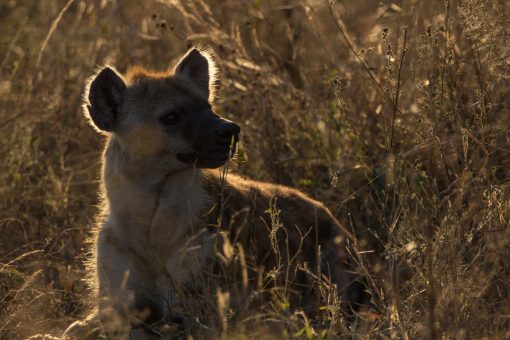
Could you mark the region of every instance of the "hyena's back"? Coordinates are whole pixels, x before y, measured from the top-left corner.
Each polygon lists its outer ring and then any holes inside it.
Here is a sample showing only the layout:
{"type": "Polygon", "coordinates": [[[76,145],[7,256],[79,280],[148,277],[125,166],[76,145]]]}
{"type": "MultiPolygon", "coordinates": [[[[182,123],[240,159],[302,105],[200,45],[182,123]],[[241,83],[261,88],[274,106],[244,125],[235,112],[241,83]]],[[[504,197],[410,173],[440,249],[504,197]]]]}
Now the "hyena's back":
{"type": "Polygon", "coordinates": [[[317,286],[319,279],[328,284],[336,284],[341,299],[345,302],[352,300],[348,286],[352,279],[349,270],[347,245],[348,233],[332,215],[330,211],[321,203],[307,196],[298,190],[279,185],[249,180],[230,174],[223,181],[211,172],[205,176],[206,187],[216,202],[213,209],[209,210],[209,225],[220,225],[220,229],[228,232],[230,245],[234,248],[243,247],[252,288],[261,270],[279,274],[273,279],[273,284],[297,288],[300,293],[297,300],[308,299],[307,292],[311,294],[312,286],[317,286]]]}

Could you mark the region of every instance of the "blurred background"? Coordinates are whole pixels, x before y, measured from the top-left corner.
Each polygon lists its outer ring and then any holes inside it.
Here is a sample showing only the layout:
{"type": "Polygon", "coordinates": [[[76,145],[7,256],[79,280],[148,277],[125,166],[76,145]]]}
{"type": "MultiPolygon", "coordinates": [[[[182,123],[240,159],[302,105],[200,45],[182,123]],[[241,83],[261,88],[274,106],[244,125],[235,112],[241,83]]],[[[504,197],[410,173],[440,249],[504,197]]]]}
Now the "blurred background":
{"type": "Polygon", "coordinates": [[[72,0],[2,0],[0,6],[0,339],[16,339],[39,333],[58,334],[84,312],[86,243],[97,212],[100,158],[104,141],[82,117],[81,103],[85,79],[100,65],[110,64],[123,71],[133,63],[158,70],[167,68],[193,44],[208,46],[216,53],[221,73],[220,88],[215,105],[218,113],[239,123],[242,129],[242,151],[235,171],[248,177],[297,187],[324,202],[357,237],[354,247],[371,305],[348,331],[321,330],[290,314],[283,328],[271,336],[319,338],[342,336],[365,338],[510,338],[510,237],[509,222],[510,129],[509,94],[510,60],[510,4],[506,0],[308,1],[245,0],[146,1],[72,0]]]}

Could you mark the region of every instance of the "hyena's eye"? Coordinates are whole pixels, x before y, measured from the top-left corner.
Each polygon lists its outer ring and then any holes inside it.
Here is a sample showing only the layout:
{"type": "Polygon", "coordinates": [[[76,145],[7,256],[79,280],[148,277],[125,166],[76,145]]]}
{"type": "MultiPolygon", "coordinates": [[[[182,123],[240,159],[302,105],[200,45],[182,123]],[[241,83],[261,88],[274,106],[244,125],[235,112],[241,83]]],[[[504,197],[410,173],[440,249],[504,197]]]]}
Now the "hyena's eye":
{"type": "Polygon", "coordinates": [[[172,125],[176,124],[179,120],[180,117],[179,113],[175,111],[171,111],[159,118],[160,122],[165,125],[172,125]]]}

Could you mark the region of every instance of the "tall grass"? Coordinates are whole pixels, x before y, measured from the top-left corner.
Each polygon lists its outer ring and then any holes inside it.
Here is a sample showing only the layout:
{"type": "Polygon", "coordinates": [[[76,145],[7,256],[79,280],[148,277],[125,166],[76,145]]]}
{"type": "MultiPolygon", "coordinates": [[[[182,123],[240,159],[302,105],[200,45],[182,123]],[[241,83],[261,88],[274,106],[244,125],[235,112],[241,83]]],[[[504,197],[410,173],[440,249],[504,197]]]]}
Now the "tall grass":
{"type": "Polygon", "coordinates": [[[357,238],[354,247],[370,302],[351,326],[333,327],[335,312],[326,323],[308,319],[304,313],[280,310],[279,314],[254,314],[258,325],[249,329],[230,321],[225,296],[219,295],[222,323],[209,334],[224,334],[241,337],[256,333],[277,337],[336,337],[340,334],[363,338],[509,338],[510,237],[509,220],[510,119],[509,104],[510,50],[510,4],[502,0],[464,0],[388,2],[370,1],[179,1],[45,1],[11,0],[0,3],[0,242],[0,338],[22,338],[37,333],[58,334],[85,310],[82,260],[87,256],[84,245],[96,212],[99,165],[102,142],[80,114],[83,83],[97,65],[112,63],[122,70],[135,63],[162,70],[192,44],[209,45],[217,54],[222,73],[217,112],[242,125],[242,144],[248,160],[238,163],[236,171],[252,178],[296,186],[325,202],[357,238]],[[276,316],[283,320],[277,331],[266,329],[263,322],[276,316]]]}

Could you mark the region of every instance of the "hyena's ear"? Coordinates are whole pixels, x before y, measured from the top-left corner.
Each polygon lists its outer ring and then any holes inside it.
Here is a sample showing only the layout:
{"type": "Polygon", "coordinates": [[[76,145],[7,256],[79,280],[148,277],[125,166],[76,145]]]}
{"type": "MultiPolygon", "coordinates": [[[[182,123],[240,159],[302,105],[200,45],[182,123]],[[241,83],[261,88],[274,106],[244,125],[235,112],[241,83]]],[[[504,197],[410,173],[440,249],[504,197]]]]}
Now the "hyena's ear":
{"type": "Polygon", "coordinates": [[[202,96],[210,101],[213,101],[215,93],[215,87],[217,79],[217,68],[212,56],[208,51],[200,50],[196,48],[192,48],[181,59],[175,68],[175,75],[186,79],[193,84],[198,91],[202,94],[202,96]]]}
{"type": "Polygon", "coordinates": [[[121,75],[113,68],[108,66],[101,69],[98,74],[90,79],[85,95],[85,113],[90,119],[97,129],[102,131],[111,132],[115,130],[118,117],[119,109],[123,99],[125,91],[127,87],[121,75]]]}

